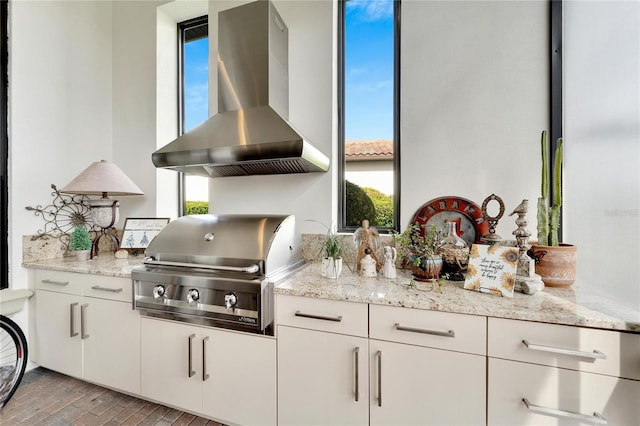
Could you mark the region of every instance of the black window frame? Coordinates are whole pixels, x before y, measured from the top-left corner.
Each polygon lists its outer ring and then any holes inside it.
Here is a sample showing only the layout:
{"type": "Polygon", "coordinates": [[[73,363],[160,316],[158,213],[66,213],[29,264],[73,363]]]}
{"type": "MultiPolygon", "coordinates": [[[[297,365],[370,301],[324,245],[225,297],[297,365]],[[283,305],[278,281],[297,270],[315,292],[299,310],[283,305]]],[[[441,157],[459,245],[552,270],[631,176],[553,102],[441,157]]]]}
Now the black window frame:
{"type": "MultiPolygon", "coordinates": [[[[178,33],[178,51],[177,55],[178,59],[178,109],[177,113],[178,121],[178,136],[183,135],[185,127],[184,106],[185,102],[184,79],[184,44],[190,41],[196,40],[205,37],[201,34],[205,34],[208,38],[208,15],[204,15],[199,17],[194,18],[178,23],[177,27],[178,33]]],[[[186,184],[185,173],[178,171],[178,216],[184,216],[186,213],[186,184]]]]}
{"type": "Polygon", "coordinates": [[[0,207],[3,213],[0,222],[0,268],[2,271],[0,278],[0,289],[9,288],[9,249],[8,245],[9,241],[8,214],[8,105],[8,0],[1,0],[0,5],[0,116],[1,125],[0,136],[0,207]]]}
{"type": "MultiPolygon", "coordinates": [[[[338,145],[337,149],[338,157],[338,194],[339,198],[338,209],[338,232],[353,233],[359,226],[347,226],[346,192],[345,173],[346,168],[345,147],[345,28],[346,14],[345,10],[346,4],[349,0],[338,0],[338,80],[337,84],[338,92],[338,145]]],[[[400,192],[401,186],[400,157],[401,146],[400,135],[400,119],[401,113],[400,109],[401,83],[400,77],[401,61],[401,0],[393,0],[394,6],[394,63],[393,67],[394,73],[393,137],[394,155],[393,161],[394,177],[393,216],[393,227],[376,227],[380,233],[399,232],[401,226],[400,221],[400,192]]]]}

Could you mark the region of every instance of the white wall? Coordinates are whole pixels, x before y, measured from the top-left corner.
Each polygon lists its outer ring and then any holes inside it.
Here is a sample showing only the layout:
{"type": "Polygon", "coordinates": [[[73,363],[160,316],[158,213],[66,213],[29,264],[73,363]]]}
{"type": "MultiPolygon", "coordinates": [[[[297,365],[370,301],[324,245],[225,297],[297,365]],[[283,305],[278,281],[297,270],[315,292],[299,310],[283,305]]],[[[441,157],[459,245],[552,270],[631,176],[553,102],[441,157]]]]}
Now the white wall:
{"type": "MultiPolygon", "coordinates": [[[[496,231],[504,238],[513,238],[511,232],[516,228],[514,220],[507,215],[526,197],[535,206],[540,184],[539,145],[540,132],[548,127],[549,105],[548,88],[548,4],[541,1],[404,1],[402,5],[401,108],[401,227],[405,227],[423,203],[441,196],[461,196],[481,205],[485,198],[494,193],[503,199],[506,211],[496,231]]],[[[535,212],[533,207],[528,219],[535,229],[535,212]]]]}
{"type": "Polygon", "coordinates": [[[640,56],[640,3],[636,1],[565,2],[564,43],[564,109],[565,113],[564,224],[565,241],[578,245],[578,280],[635,309],[640,308],[640,56]]]}
{"type": "MultiPolygon", "coordinates": [[[[53,202],[51,183],[60,189],[94,161],[113,159],[112,138],[112,38],[111,2],[12,1],[9,6],[9,213],[9,278],[11,288],[27,288],[28,273],[21,267],[22,255],[22,235],[31,235],[44,228],[44,220],[25,210],[26,206],[47,206],[53,202]]],[[[27,313],[26,309],[16,318],[24,330],[27,313]]]]}

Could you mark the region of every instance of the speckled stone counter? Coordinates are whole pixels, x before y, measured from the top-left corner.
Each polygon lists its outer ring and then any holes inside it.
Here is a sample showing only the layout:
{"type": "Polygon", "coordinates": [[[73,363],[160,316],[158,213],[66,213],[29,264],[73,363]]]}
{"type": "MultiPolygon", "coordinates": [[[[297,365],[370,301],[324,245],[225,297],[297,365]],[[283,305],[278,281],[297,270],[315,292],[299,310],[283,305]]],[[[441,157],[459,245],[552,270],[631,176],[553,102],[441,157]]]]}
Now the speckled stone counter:
{"type": "Polygon", "coordinates": [[[309,263],[289,278],[276,286],[274,292],[280,294],[385,305],[477,315],[493,317],[629,331],[640,333],[640,309],[634,310],[614,303],[575,284],[568,288],[546,288],[541,292],[531,295],[516,293],[512,299],[463,289],[463,282],[444,282],[442,287],[432,283],[415,282],[415,287],[410,287],[411,278],[409,272],[398,270],[397,279],[375,278],[364,278],[345,267],[339,279],[335,280],[322,277],[319,263],[309,263]]]}
{"type": "Polygon", "coordinates": [[[27,262],[23,262],[22,266],[26,268],[40,269],[62,271],[89,274],[119,277],[130,278],[132,269],[137,266],[142,265],[143,260],[143,256],[130,257],[123,259],[115,259],[112,254],[111,256],[106,255],[97,257],[86,261],[79,261],[74,257],[57,258],[42,260],[35,260],[27,262]]]}
{"type": "MultiPolygon", "coordinates": [[[[345,266],[339,279],[335,280],[322,277],[319,263],[310,262],[300,269],[289,278],[275,286],[274,293],[279,294],[376,304],[504,318],[607,329],[622,330],[640,333],[640,308],[636,310],[614,303],[591,291],[580,287],[579,282],[568,288],[547,288],[533,295],[515,294],[513,298],[505,298],[463,289],[463,282],[445,282],[441,288],[431,283],[415,282],[416,287],[410,287],[410,274],[398,269],[398,277],[392,280],[383,278],[362,278],[345,266]]],[[[111,256],[98,257],[87,261],[78,261],[72,257],[24,262],[23,267],[130,278],[132,268],[142,264],[143,256],[116,259],[111,256]]]]}

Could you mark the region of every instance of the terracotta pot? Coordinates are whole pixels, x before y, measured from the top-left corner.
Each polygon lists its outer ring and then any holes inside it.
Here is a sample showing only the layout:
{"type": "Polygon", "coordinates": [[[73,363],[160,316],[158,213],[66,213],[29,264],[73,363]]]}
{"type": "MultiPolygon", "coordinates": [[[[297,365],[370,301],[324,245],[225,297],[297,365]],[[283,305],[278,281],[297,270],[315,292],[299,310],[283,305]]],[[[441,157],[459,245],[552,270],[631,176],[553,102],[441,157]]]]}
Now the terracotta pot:
{"type": "Polygon", "coordinates": [[[539,275],[546,286],[553,287],[567,287],[574,283],[576,275],[577,247],[570,244],[561,243],[558,247],[551,246],[537,245],[533,245],[529,251],[529,255],[535,259],[535,272],[539,275]]]}
{"type": "Polygon", "coordinates": [[[426,281],[438,279],[442,270],[443,264],[443,260],[441,256],[431,256],[433,257],[426,258],[422,260],[419,266],[413,265],[413,259],[411,259],[411,268],[412,274],[416,280],[420,281],[422,280],[426,281]]]}

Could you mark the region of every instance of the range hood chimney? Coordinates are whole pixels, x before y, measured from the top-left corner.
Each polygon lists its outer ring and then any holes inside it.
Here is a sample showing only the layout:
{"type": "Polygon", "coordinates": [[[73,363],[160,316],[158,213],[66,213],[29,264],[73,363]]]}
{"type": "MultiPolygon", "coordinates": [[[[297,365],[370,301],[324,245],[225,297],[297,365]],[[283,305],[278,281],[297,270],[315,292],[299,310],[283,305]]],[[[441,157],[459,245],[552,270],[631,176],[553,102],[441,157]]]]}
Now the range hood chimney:
{"type": "Polygon", "coordinates": [[[155,166],[201,176],[212,177],[317,172],[328,171],[329,159],[296,131],[288,122],[288,29],[272,3],[266,0],[258,1],[220,12],[218,16],[218,113],[203,123],[152,154],[152,160],[155,166]]]}

